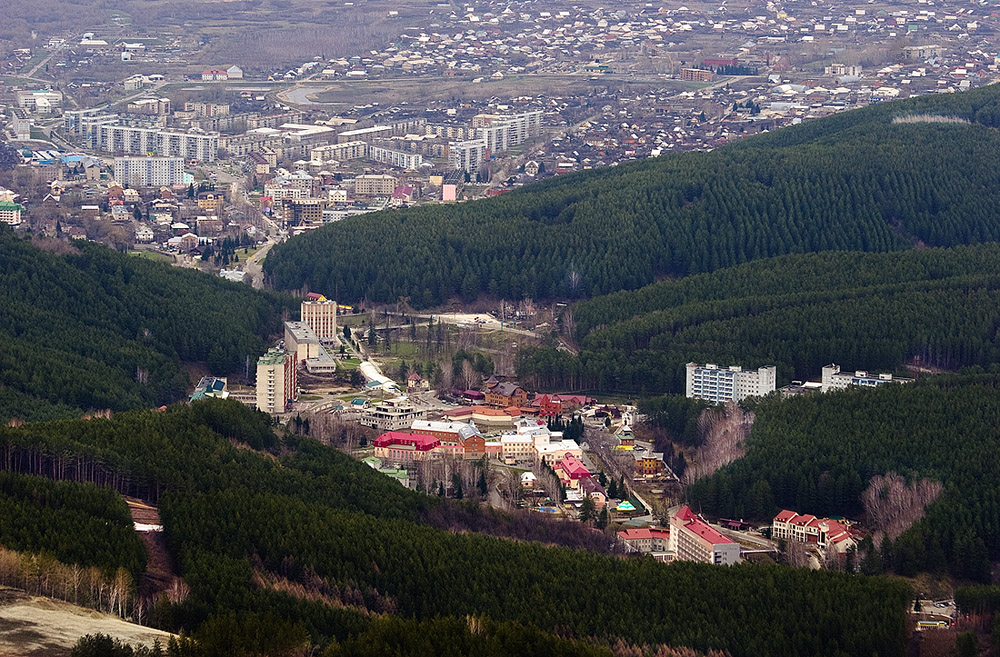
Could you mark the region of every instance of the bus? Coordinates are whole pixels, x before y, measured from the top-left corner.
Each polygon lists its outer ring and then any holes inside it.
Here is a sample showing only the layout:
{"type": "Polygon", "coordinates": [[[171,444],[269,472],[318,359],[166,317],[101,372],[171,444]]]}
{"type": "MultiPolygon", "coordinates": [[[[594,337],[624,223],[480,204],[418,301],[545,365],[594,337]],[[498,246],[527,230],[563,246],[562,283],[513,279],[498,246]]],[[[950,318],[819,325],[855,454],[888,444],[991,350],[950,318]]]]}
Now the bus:
{"type": "Polygon", "coordinates": [[[920,630],[934,629],[945,628],[949,627],[949,623],[946,621],[937,620],[939,621],[922,620],[917,622],[917,629],[920,630]]]}

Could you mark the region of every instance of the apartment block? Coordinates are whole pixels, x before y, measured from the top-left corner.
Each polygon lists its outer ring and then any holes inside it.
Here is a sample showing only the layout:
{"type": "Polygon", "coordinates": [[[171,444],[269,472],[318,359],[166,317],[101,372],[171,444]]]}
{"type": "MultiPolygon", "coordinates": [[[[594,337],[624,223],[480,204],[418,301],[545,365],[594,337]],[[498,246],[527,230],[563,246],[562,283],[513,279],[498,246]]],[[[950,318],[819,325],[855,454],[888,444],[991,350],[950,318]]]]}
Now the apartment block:
{"type": "Polygon", "coordinates": [[[369,147],[369,143],[358,140],[335,144],[316,147],[310,151],[311,160],[321,162],[336,161],[340,162],[359,159],[364,159],[368,157],[369,147]]]}
{"type": "Polygon", "coordinates": [[[818,518],[810,514],[802,514],[789,510],[783,510],[772,520],[772,538],[778,540],[795,541],[815,545],[820,548],[831,546],[840,554],[846,553],[849,548],[857,544],[851,533],[849,524],[840,521],[827,518],[818,518]]]}
{"type": "Polygon", "coordinates": [[[282,349],[270,348],[268,352],[259,358],[257,366],[256,388],[257,394],[257,407],[260,411],[272,414],[285,412],[297,396],[297,374],[294,355],[282,349]]]}
{"type": "Polygon", "coordinates": [[[129,187],[159,187],[183,184],[184,178],[184,159],[180,157],[165,157],[149,156],[145,157],[123,156],[114,157],[114,175],[118,182],[129,187]]]}
{"type": "Polygon", "coordinates": [[[114,124],[99,126],[97,149],[108,153],[146,155],[150,153],[162,156],[175,156],[198,161],[215,161],[219,147],[219,135],[211,133],[190,133],[166,130],[154,127],[136,127],[114,124]]]}
{"type": "Polygon", "coordinates": [[[414,170],[420,167],[423,162],[423,158],[420,154],[401,151],[373,145],[369,149],[369,160],[408,170],[414,170]]]}
{"type": "Polygon", "coordinates": [[[485,159],[487,147],[484,139],[469,140],[449,143],[449,161],[452,168],[458,170],[463,170],[469,172],[473,172],[479,169],[485,159]]]}
{"type": "Polygon", "coordinates": [[[355,177],[355,194],[362,196],[388,196],[392,194],[396,185],[396,178],[387,174],[367,174],[355,177]]]}
{"type": "Polygon", "coordinates": [[[746,397],[767,395],[775,390],[776,380],[776,370],[775,366],[763,367],[756,370],[744,371],[739,365],[722,368],[715,364],[700,365],[692,362],[686,365],[686,397],[693,398],[719,403],[730,401],[740,401],[746,397]]]}

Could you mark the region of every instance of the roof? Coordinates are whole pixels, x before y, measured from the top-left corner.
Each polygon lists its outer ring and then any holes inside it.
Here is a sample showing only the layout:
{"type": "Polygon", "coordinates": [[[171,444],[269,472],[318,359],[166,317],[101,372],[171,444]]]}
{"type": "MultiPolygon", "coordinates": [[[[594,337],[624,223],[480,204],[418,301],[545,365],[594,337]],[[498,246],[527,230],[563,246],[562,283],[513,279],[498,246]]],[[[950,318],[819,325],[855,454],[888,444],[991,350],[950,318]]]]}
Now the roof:
{"type": "Polygon", "coordinates": [[[793,518],[797,515],[797,513],[786,509],[781,511],[774,519],[774,521],[779,522],[787,522],[793,518]]]}
{"type": "Polygon", "coordinates": [[[572,479],[578,479],[592,476],[590,472],[582,462],[570,453],[566,453],[564,457],[557,463],[557,467],[561,468],[572,479]]]}
{"type": "Polygon", "coordinates": [[[714,545],[725,544],[734,544],[734,541],[726,537],[720,532],[712,527],[706,522],[698,516],[685,504],[674,517],[684,523],[684,528],[698,536],[704,540],[714,545]]]}
{"type": "Polygon", "coordinates": [[[437,438],[425,434],[390,431],[379,436],[374,443],[375,447],[404,446],[408,446],[418,451],[428,451],[440,446],[440,442],[437,438]]]}
{"type": "Polygon", "coordinates": [[[522,389],[516,384],[507,382],[503,382],[493,387],[490,392],[509,397],[515,394],[518,390],[522,389]]]}

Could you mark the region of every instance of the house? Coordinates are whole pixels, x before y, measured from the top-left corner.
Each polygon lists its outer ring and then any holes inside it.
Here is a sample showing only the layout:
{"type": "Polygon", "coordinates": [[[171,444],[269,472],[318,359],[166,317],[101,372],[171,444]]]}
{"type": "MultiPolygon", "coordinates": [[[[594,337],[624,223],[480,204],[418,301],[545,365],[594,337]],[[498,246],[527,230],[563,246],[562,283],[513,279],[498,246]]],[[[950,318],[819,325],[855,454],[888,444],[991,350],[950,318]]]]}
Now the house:
{"type": "Polygon", "coordinates": [[[425,379],[415,372],[412,372],[407,378],[407,390],[429,390],[429,382],[425,379]]]}
{"type": "Polygon", "coordinates": [[[643,452],[631,451],[635,461],[635,476],[654,476],[660,474],[663,470],[664,466],[662,453],[643,452]]]}
{"type": "Polygon", "coordinates": [[[201,74],[201,81],[224,81],[228,79],[228,75],[226,71],[213,69],[211,70],[203,71],[201,74]]]}
{"type": "Polygon", "coordinates": [[[563,457],[556,461],[554,468],[554,472],[559,478],[561,483],[568,488],[576,489],[580,487],[582,480],[591,479],[591,473],[583,463],[576,457],[567,452],[563,457]]]}
{"type": "Polygon", "coordinates": [[[526,391],[515,383],[503,382],[485,391],[485,399],[486,405],[495,408],[521,407],[527,405],[528,400],[528,396],[526,391]]]}
{"type": "Polygon", "coordinates": [[[154,237],[154,232],[149,226],[141,225],[135,229],[135,241],[138,243],[149,243],[153,241],[154,237]]]}
{"type": "Polygon", "coordinates": [[[194,250],[198,247],[198,236],[190,232],[181,236],[179,242],[179,250],[183,252],[190,252],[194,250]]]}

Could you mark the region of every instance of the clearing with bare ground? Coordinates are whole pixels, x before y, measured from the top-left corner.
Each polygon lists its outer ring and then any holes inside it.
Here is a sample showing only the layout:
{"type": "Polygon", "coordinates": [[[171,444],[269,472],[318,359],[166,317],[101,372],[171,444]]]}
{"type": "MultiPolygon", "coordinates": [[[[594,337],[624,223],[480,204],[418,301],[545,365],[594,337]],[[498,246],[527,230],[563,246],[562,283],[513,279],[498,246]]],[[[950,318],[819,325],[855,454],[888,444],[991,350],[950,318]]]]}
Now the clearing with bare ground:
{"type": "Polygon", "coordinates": [[[126,622],[120,618],[52,599],[30,596],[18,589],[0,587],[0,657],[54,657],[69,655],[72,647],[81,636],[94,633],[104,633],[134,645],[139,644],[151,645],[157,637],[164,647],[168,643],[170,633],[126,622]]]}

